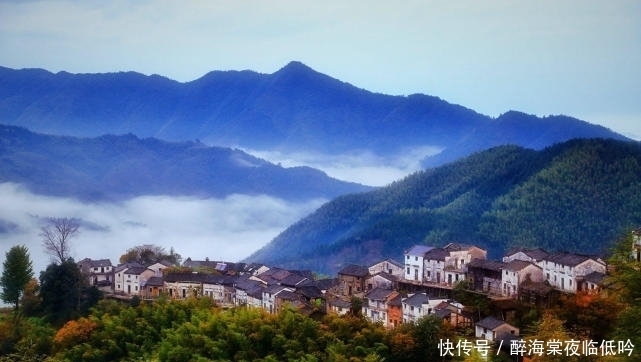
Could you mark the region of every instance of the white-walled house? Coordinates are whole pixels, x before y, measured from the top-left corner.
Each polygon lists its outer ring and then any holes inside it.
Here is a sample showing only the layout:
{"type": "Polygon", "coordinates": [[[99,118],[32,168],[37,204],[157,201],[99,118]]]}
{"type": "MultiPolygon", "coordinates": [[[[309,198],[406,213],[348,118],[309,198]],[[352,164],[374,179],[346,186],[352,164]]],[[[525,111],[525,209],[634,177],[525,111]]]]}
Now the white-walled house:
{"type": "Polygon", "coordinates": [[[502,270],[501,288],[503,296],[517,298],[519,287],[524,281],[528,280],[534,282],[539,282],[544,281],[542,269],[541,267],[528,261],[518,260],[513,260],[504,264],[502,270]]]}
{"type": "Polygon", "coordinates": [[[394,276],[401,279],[404,275],[404,265],[392,259],[388,258],[372,265],[368,267],[370,275],[374,275],[378,273],[383,272],[394,276]]]}
{"type": "Polygon", "coordinates": [[[132,267],[125,269],[122,273],[122,290],[125,294],[132,295],[140,295],[148,279],[154,276],[154,272],[152,270],[145,267],[132,267]]]}
{"type": "Polygon", "coordinates": [[[430,246],[422,245],[415,245],[404,253],[404,266],[405,268],[404,279],[408,281],[412,281],[420,283],[424,282],[424,264],[425,254],[434,248],[430,246]]]}
{"type": "Polygon", "coordinates": [[[274,285],[270,285],[263,289],[262,294],[262,306],[265,311],[271,314],[275,314],[277,312],[277,308],[276,297],[281,291],[286,291],[293,292],[296,290],[293,288],[287,287],[275,284],[274,285]]]}
{"type": "Polygon", "coordinates": [[[637,229],[636,229],[631,232],[632,238],[632,250],[631,254],[632,258],[636,260],[637,261],[641,261],[641,228],[637,229]]]}
{"type": "Polygon", "coordinates": [[[604,261],[599,258],[583,255],[564,252],[561,252],[548,255],[542,262],[538,263],[542,268],[544,279],[548,281],[550,285],[559,290],[570,293],[576,293],[585,276],[594,272],[606,273],[606,265],[604,261]]]}
{"type": "Polygon", "coordinates": [[[425,262],[424,269],[425,273],[424,280],[432,283],[452,285],[466,279],[468,264],[475,260],[485,260],[487,253],[485,250],[475,246],[455,243],[450,243],[442,248],[434,248],[427,252],[424,258],[425,262]]]}
{"type": "Polygon", "coordinates": [[[378,288],[393,289],[397,287],[398,283],[398,279],[396,276],[389,274],[385,272],[379,272],[375,274],[368,276],[365,281],[366,289],[369,291],[378,288]]]}
{"type": "Polygon", "coordinates": [[[112,288],[114,280],[114,269],[110,260],[106,259],[93,260],[89,258],[85,258],[77,263],[82,275],[83,275],[91,286],[112,288]]]}
{"type": "Polygon", "coordinates": [[[476,323],[475,328],[475,334],[476,338],[485,339],[491,341],[496,341],[508,339],[512,339],[519,336],[519,329],[503,321],[491,316],[489,316],[476,323]]]}
{"type": "Polygon", "coordinates": [[[351,309],[351,303],[342,299],[338,298],[334,298],[327,301],[327,304],[328,312],[337,314],[338,315],[344,315],[348,313],[351,309]]]}
{"type": "Polygon", "coordinates": [[[365,294],[365,300],[362,307],[362,314],[373,323],[381,322],[386,328],[388,325],[388,302],[399,294],[398,292],[391,289],[381,288],[376,288],[365,294]]]}
{"type": "Polygon", "coordinates": [[[436,283],[438,284],[445,283],[445,261],[449,254],[447,251],[442,248],[433,248],[425,254],[424,261],[424,280],[427,282],[436,283]]]}
{"type": "Polygon", "coordinates": [[[441,303],[447,301],[447,299],[431,297],[424,293],[409,294],[408,297],[402,300],[403,323],[415,323],[421,318],[435,312],[435,308],[441,303]]]}
{"type": "Polygon", "coordinates": [[[487,259],[487,251],[476,246],[456,243],[448,243],[443,249],[448,252],[448,256],[445,259],[445,266],[464,272],[466,271],[466,265],[475,259],[480,259],[484,260],[487,259]]]}
{"type": "Polygon", "coordinates": [[[158,276],[159,277],[163,276],[163,270],[164,270],[171,266],[171,263],[167,262],[157,262],[147,267],[150,269],[154,272],[154,276],[158,276]]]}
{"type": "Polygon", "coordinates": [[[550,254],[544,250],[540,248],[534,248],[516,247],[514,248],[510,248],[503,257],[502,260],[503,262],[507,263],[511,261],[516,260],[528,261],[537,264],[547,257],[550,254]]]}

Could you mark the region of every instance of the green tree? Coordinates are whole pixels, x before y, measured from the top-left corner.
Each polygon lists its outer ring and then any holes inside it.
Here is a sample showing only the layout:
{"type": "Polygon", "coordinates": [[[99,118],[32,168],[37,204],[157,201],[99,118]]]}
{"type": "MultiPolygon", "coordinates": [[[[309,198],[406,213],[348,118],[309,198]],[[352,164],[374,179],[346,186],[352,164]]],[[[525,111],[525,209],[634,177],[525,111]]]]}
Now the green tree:
{"type": "Polygon", "coordinates": [[[78,315],[81,298],[81,291],[83,278],[76,263],[71,260],[58,264],[50,264],[45,271],[40,274],[40,293],[42,300],[42,307],[48,319],[55,325],[60,325],[64,323],[68,320],[78,315]]]}
{"type": "Polygon", "coordinates": [[[151,265],[157,262],[165,261],[169,262],[173,265],[180,265],[182,258],[180,254],[176,253],[173,247],[171,247],[169,253],[162,247],[152,244],[145,244],[143,245],[139,245],[129,249],[119,259],[120,263],[137,262],[144,265],[151,265]]]}
{"type": "Polygon", "coordinates": [[[3,266],[3,272],[0,281],[2,288],[2,292],[1,296],[3,301],[14,305],[16,310],[18,310],[21,298],[24,293],[25,287],[33,276],[33,269],[27,246],[14,246],[6,253],[6,257],[3,266]]]}

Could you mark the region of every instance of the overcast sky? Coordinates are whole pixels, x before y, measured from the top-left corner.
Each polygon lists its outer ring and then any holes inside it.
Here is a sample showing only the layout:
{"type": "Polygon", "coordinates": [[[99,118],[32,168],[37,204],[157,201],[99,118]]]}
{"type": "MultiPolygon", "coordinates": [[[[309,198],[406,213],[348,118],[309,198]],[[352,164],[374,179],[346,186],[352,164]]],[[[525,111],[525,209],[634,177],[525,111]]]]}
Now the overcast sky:
{"type": "Polygon", "coordinates": [[[396,95],[419,93],[430,94],[492,116],[514,109],[537,115],[566,114],[606,126],[631,137],[641,138],[641,0],[526,1],[504,0],[464,1],[304,1],[296,0],[242,1],[184,1],[152,0],[130,1],[74,0],[14,1],[0,0],[0,65],[14,68],[37,67],[52,71],[87,72],[137,71],[146,74],[160,74],[179,81],[191,81],[212,70],[249,69],[270,74],[292,60],[298,60],[323,73],[372,91],[396,95]]]}

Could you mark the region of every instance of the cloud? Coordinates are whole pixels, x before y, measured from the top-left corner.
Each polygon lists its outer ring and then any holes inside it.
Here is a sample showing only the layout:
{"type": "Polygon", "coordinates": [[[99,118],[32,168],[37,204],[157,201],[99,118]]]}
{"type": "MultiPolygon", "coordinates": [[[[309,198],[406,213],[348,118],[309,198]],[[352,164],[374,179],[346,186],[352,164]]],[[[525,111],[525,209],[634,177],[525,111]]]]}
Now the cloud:
{"type": "Polygon", "coordinates": [[[279,163],[284,167],[307,166],[322,170],[331,177],[345,181],[355,182],[371,186],[383,186],[400,179],[412,173],[422,169],[421,162],[425,157],[436,155],[443,149],[435,146],[421,146],[401,151],[396,154],[382,156],[369,151],[355,152],[344,154],[331,155],[306,152],[286,152],[243,149],[246,152],[274,163],[279,163]]]}
{"type": "Polygon", "coordinates": [[[172,247],[185,258],[238,261],[247,256],[270,241],[288,226],[317,208],[326,200],[317,199],[299,203],[293,203],[266,196],[233,195],[222,199],[201,199],[190,197],[147,196],[134,198],[120,203],[83,203],[73,199],[35,195],[20,185],[4,182],[0,187],[0,199],[4,200],[0,208],[0,225],[4,225],[0,231],[0,257],[4,258],[5,253],[14,245],[26,245],[29,249],[36,277],[50,261],[40,243],[39,231],[46,217],[72,217],[80,220],[79,234],[72,240],[72,255],[77,260],[87,257],[95,259],[108,257],[114,264],[127,249],[140,244],[153,243],[168,250],[172,247]]]}

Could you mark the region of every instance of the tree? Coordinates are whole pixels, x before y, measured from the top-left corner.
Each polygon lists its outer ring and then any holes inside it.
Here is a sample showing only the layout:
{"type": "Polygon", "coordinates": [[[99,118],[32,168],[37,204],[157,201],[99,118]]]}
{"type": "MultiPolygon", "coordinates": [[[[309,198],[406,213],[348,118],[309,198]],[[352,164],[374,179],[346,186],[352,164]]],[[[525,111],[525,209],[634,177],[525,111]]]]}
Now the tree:
{"type": "Polygon", "coordinates": [[[151,265],[157,262],[167,261],[175,265],[179,265],[182,258],[181,258],[180,254],[177,254],[172,246],[169,253],[162,247],[152,244],[144,244],[128,249],[126,253],[122,255],[119,260],[122,263],[136,262],[145,265],[151,265]]]}
{"type": "Polygon", "coordinates": [[[42,238],[42,243],[47,253],[62,264],[70,257],[70,252],[71,248],[70,243],[70,239],[78,233],[79,225],[76,219],[64,217],[66,218],[49,218],[47,225],[42,227],[40,235],[42,238]]]}
{"type": "Polygon", "coordinates": [[[83,279],[77,264],[71,260],[67,260],[60,264],[50,264],[45,271],[40,274],[40,293],[42,300],[42,307],[49,320],[55,325],[60,325],[72,318],[78,315],[81,298],[81,291],[83,279]]]}
{"type": "Polygon", "coordinates": [[[28,249],[26,246],[13,246],[6,254],[6,258],[3,264],[3,272],[0,281],[2,288],[2,292],[1,296],[3,301],[14,305],[16,310],[18,310],[21,298],[24,293],[24,290],[28,282],[32,279],[33,275],[32,263],[29,256],[28,249]]]}

